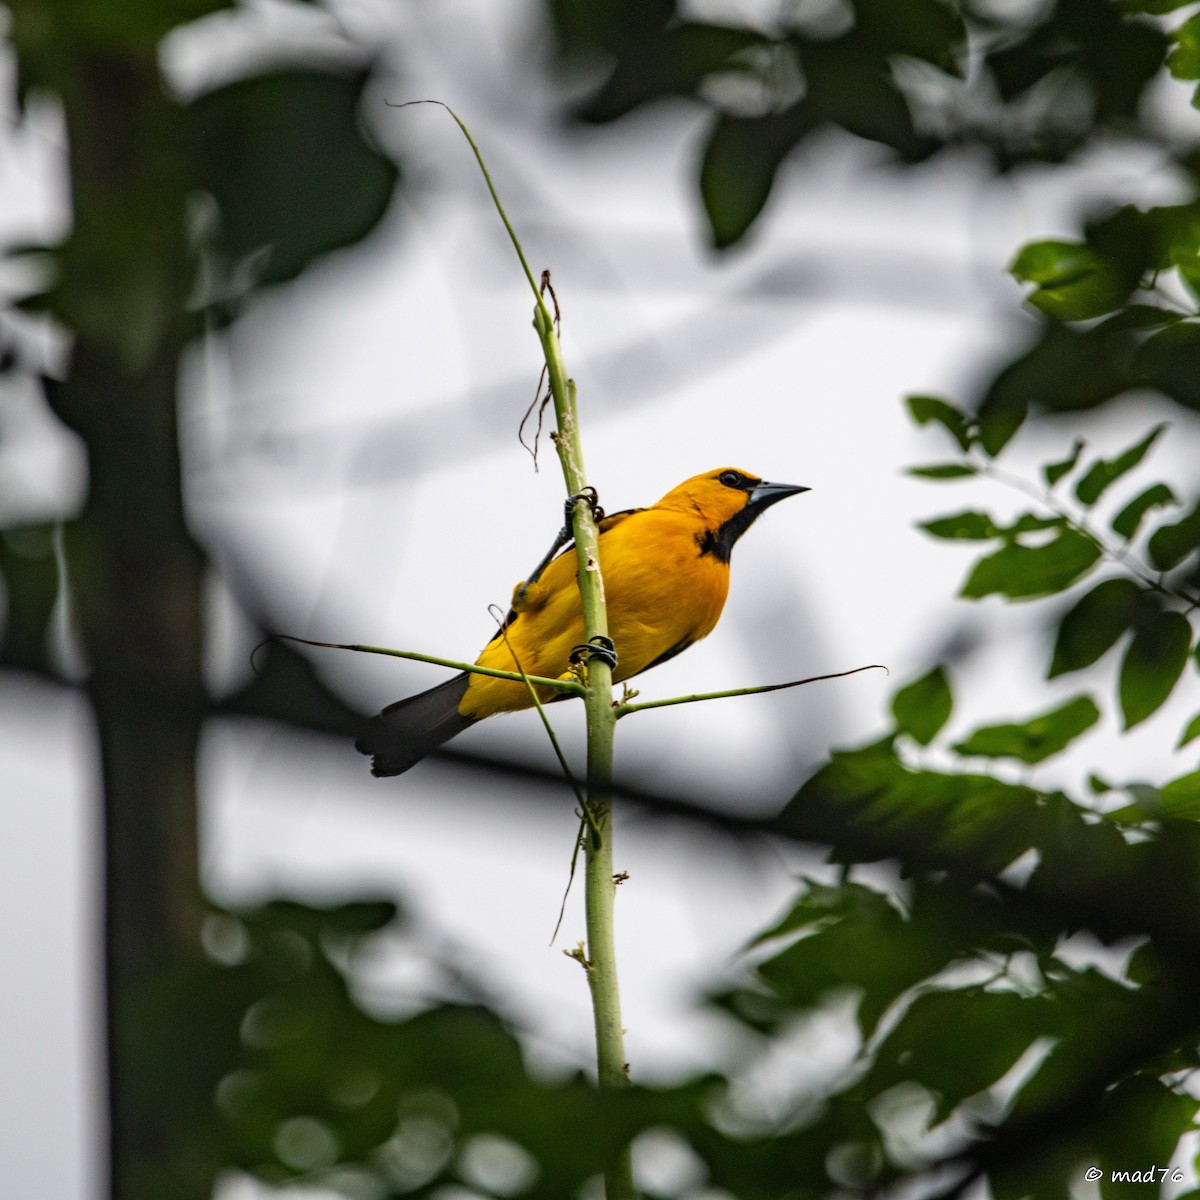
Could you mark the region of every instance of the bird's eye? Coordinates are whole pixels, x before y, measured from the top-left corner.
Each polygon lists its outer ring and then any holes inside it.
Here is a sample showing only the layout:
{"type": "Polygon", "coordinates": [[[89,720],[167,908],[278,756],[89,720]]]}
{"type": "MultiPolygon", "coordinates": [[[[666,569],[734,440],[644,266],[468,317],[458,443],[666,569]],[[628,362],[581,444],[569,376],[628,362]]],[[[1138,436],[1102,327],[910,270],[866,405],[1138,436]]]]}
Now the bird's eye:
{"type": "Polygon", "coordinates": [[[743,482],[744,477],[736,471],[728,470],[721,473],[719,477],[719,482],[726,486],[735,488],[740,487],[743,482]]]}

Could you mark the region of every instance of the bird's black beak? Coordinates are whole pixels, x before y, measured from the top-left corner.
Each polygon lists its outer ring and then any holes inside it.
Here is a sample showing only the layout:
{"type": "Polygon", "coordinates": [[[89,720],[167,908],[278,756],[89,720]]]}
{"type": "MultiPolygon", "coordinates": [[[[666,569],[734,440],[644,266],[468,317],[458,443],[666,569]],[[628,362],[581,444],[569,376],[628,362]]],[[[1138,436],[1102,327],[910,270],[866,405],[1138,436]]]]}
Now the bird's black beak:
{"type": "Polygon", "coordinates": [[[760,481],[749,490],[748,507],[758,513],[789,496],[806,492],[811,489],[805,486],[776,483],[760,481]]]}

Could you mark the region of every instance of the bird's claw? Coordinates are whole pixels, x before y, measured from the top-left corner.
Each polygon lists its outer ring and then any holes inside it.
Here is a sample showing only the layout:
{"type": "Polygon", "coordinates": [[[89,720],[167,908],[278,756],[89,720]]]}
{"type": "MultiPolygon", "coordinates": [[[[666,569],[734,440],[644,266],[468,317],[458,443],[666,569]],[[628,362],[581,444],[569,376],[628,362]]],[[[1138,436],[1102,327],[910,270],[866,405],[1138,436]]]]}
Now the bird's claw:
{"type": "Polygon", "coordinates": [[[587,486],[578,493],[568,497],[564,503],[564,521],[566,529],[570,530],[572,526],[574,509],[577,502],[584,501],[591,511],[594,520],[598,523],[604,518],[604,511],[598,502],[598,494],[595,488],[591,486],[587,486]]]}
{"type": "Polygon", "coordinates": [[[602,635],[596,635],[587,643],[573,647],[569,660],[573,665],[578,665],[593,658],[597,658],[608,665],[611,670],[615,670],[618,662],[615,645],[611,639],[602,635]]]}
{"type": "Polygon", "coordinates": [[[527,579],[516,590],[513,603],[514,610],[520,611],[525,601],[530,587],[536,583],[562,547],[568,544],[573,536],[573,516],[576,503],[582,501],[587,504],[595,521],[599,523],[604,518],[604,510],[598,505],[598,496],[596,490],[590,486],[569,497],[564,503],[564,524],[558,533],[550,549],[527,579]]]}

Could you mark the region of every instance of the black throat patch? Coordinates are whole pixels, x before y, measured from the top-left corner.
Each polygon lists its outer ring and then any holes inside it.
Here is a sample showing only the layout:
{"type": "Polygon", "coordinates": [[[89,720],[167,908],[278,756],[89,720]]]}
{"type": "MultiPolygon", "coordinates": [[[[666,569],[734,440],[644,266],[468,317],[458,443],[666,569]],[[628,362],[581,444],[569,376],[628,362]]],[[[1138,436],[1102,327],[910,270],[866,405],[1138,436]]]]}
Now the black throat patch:
{"type": "Polygon", "coordinates": [[[759,509],[748,503],[742,510],[727,520],[716,530],[707,530],[696,538],[701,556],[710,555],[723,563],[730,563],[732,547],[753,523],[759,514],[759,509]]]}

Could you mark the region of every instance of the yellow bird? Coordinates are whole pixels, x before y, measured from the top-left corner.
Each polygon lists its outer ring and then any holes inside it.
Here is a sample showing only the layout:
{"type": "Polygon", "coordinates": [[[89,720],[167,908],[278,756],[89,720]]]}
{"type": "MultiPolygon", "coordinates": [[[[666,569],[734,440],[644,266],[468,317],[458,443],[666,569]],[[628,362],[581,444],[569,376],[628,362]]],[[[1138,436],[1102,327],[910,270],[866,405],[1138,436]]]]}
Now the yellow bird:
{"type": "MultiPolygon", "coordinates": [[[[766,482],[739,469],[723,468],[686,479],[651,507],[617,512],[600,520],[599,556],[606,595],[609,632],[616,649],[613,682],[621,682],[670,659],[710,633],[718,621],[728,594],[732,546],[767,507],[807,487],[766,482]]],[[[407,770],[435,748],[486,716],[533,707],[525,683],[464,672],[436,687],[388,706],[369,723],[355,745],[362,753],[373,755],[372,773],[377,776],[397,775],[407,770]]],[[[567,673],[572,650],[586,640],[574,550],[561,552],[529,586],[518,585],[503,631],[491,639],[475,665],[516,672],[518,663],[527,675],[558,679],[567,673]]],[[[562,697],[561,693],[542,687],[538,699],[545,702],[562,697]]]]}

